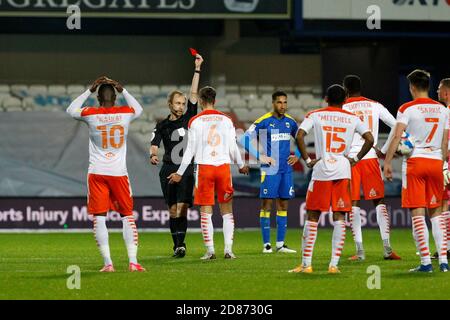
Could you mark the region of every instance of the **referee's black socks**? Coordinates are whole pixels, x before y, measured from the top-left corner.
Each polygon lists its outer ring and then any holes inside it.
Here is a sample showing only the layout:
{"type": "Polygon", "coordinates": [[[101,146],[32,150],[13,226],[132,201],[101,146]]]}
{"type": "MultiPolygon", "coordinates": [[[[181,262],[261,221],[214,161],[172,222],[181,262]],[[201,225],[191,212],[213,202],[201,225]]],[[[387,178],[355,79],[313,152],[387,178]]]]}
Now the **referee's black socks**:
{"type": "Polygon", "coordinates": [[[177,224],[178,224],[177,222],[178,218],[170,218],[169,220],[169,224],[170,230],[174,245],[173,250],[174,250],[174,252],[178,245],[177,244],[177,235],[178,231],[177,224]]]}
{"type": "Polygon", "coordinates": [[[177,238],[178,246],[181,246],[186,247],[185,242],[184,244],[185,237],[187,230],[187,217],[179,217],[177,223],[177,238]]]}

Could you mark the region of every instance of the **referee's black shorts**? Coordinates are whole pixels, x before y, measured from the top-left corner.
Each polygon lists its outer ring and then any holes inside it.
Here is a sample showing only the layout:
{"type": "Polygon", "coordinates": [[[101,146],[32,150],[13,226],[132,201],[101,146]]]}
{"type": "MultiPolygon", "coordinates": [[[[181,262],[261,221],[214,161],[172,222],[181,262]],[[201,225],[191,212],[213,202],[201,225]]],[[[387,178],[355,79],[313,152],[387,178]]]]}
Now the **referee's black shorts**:
{"type": "Polygon", "coordinates": [[[179,183],[171,184],[167,183],[170,181],[166,178],[171,174],[174,173],[179,169],[179,165],[170,164],[164,163],[161,169],[159,174],[160,178],[161,187],[166,203],[169,207],[175,204],[180,203],[188,203],[190,208],[192,207],[193,201],[194,175],[194,169],[193,164],[189,166],[182,177],[181,181],[179,183]]]}

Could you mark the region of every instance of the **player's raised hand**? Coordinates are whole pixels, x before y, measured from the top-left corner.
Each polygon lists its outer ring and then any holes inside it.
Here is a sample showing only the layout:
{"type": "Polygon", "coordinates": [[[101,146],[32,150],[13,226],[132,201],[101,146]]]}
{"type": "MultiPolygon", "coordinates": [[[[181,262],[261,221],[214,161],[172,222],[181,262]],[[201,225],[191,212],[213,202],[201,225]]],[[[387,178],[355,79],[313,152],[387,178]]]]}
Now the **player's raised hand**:
{"type": "Polygon", "coordinates": [[[287,161],[290,166],[292,166],[299,161],[299,158],[298,157],[294,155],[290,155],[288,158],[288,161],[287,161]]]}
{"type": "Polygon", "coordinates": [[[392,165],[389,163],[385,163],[383,173],[385,177],[388,181],[392,181],[393,179],[393,172],[392,165]]]}
{"type": "Polygon", "coordinates": [[[106,82],[108,78],[106,76],[102,76],[98,78],[92,83],[90,90],[91,92],[95,92],[97,90],[98,86],[102,84],[102,83],[106,83],[106,82]]]}
{"type": "Polygon", "coordinates": [[[166,178],[169,179],[169,184],[179,183],[181,181],[182,177],[181,175],[180,177],[180,175],[176,173],[173,173],[166,178]]]}
{"type": "Polygon", "coordinates": [[[239,173],[241,174],[248,175],[249,173],[249,168],[246,164],[243,168],[239,169],[239,173]]]}
{"type": "Polygon", "coordinates": [[[264,155],[263,155],[261,156],[260,157],[260,162],[263,164],[267,164],[271,166],[274,166],[276,163],[275,159],[272,158],[264,155]]]}
{"type": "Polygon", "coordinates": [[[106,78],[106,83],[113,85],[116,90],[120,93],[123,91],[123,87],[118,81],[108,78],[106,78]]]}
{"type": "Polygon", "coordinates": [[[201,68],[201,66],[204,60],[201,55],[197,53],[195,59],[195,70],[200,70],[201,68]]]}

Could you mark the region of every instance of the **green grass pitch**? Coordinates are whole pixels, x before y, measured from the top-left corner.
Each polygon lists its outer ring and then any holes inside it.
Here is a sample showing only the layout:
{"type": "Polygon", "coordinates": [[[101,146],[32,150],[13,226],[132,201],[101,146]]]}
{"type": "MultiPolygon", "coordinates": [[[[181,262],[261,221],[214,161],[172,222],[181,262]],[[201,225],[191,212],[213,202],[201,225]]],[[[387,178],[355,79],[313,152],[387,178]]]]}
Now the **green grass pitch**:
{"type": "MultiPolygon", "coordinates": [[[[415,249],[410,229],[393,230],[392,241],[394,248],[402,257],[402,261],[383,261],[382,248],[378,230],[363,230],[367,259],[363,262],[351,262],[346,260],[355,250],[349,229],[340,266],[342,273],[334,275],[327,274],[331,248],[331,229],[319,229],[313,260],[314,274],[291,274],[286,272],[300,262],[300,254],[263,254],[259,231],[237,231],[235,235],[235,246],[236,260],[224,260],[222,255],[223,247],[223,235],[217,232],[215,238],[218,259],[214,261],[202,261],[198,259],[204,252],[200,233],[190,233],[187,238],[188,254],[183,260],[171,258],[171,239],[169,233],[141,233],[139,254],[140,261],[147,269],[146,273],[128,273],[126,252],[120,232],[110,234],[111,253],[117,272],[112,274],[102,274],[97,271],[103,264],[92,234],[0,234],[0,299],[166,299],[170,300],[223,299],[444,299],[450,298],[450,274],[438,272],[437,263],[433,262],[435,270],[434,274],[409,274],[408,269],[419,264],[419,259],[415,254],[415,249]],[[81,289],[68,290],[66,284],[68,276],[66,272],[69,265],[78,265],[81,270],[81,289]],[[381,289],[368,290],[367,285],[368,276],[367,268],[375,264],[381,268],[381,289]]],[[[289,229],[286,242],[295,249],[300,248],[300,229],[289,229]]]]}

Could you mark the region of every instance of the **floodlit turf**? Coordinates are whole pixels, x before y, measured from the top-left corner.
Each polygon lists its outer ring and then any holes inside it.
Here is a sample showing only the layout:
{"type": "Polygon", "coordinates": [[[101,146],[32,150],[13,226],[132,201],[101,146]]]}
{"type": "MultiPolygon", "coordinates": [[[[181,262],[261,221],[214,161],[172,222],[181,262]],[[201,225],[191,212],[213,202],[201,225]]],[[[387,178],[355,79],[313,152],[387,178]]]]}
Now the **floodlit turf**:
{"type": "MultiPolygon", "coordinates": [[[[378,230],[363,230],[367,255],[366,262],[353,262],[347,261],[354,248],[350,230],[347,230],[347,239],[341,264],[341,274],[329,275],[327,271],[331,247],[331,229],[319,229],[313,260],[314,274],[291,274],[286,271],[299,264],[300,254],[263,254],[259,231],[238,231],[235,236],[235,250],[238,260],[223,260],[223,238],[221,232],[215,235],[218,260],[202,261],[198,259],[204,252],[200,233],[190,233],[187,238],[188,254],[184,259],[175,259],[170,257],[171,239],[167,233],[149,233],[140,235],[140,262],[148,269],[146,273],[127,273],[126,251],[120,233],[110,234],[111,251],[117,272],[113,274],[102,274],[97,271],[103,265],[92,234],[0,234],[0,299],[283,299],[450,299],[450,273],[439,273],[436,261],[434,274],[409,274],[408,269],[417,265],[419,260],[416,254],[410,230],[393,230],[392,241],[395,249],[404,259],[400,261],[384,261],[381,256],[382,248],[378,230]],[[66,271],[69,265],[78,265],[81,269],[81,290],[68,290],[66,284],[69,275],[66,271]],[[372,265],[381,267],[381,290],[368,290],[367,285],[367,268],[372,265]]],[[[286,242],[296,250],[300,247],[300,230],[289,229],[286,242]]]]}

